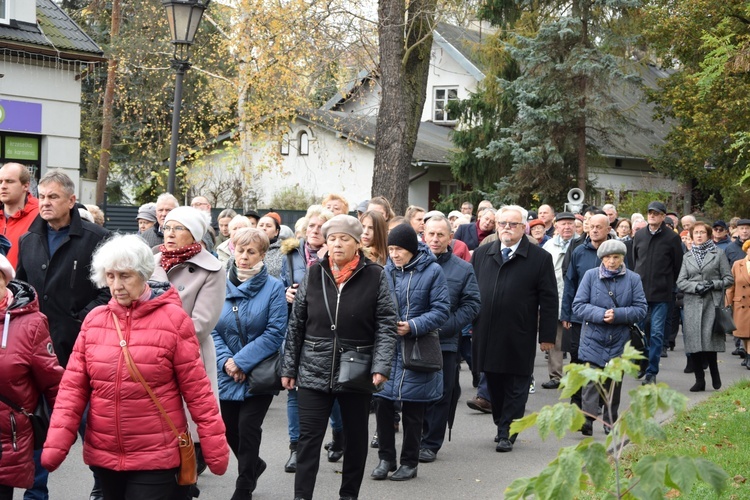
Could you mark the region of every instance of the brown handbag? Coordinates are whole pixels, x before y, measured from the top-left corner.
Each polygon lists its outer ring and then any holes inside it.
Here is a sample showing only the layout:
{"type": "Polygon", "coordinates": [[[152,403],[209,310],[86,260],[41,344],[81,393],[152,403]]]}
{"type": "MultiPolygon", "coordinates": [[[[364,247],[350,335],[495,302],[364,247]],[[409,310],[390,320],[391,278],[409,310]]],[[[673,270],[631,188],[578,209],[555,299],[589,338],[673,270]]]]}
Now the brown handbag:
{"type": "Polygon", "coordinates": [[[180,469],[177,476],[177,484],[183,486],[197,484],[197,463],[195,451],[195,447],[189,432],[184,432],[180,433],[145,380],[135,364],[130,354],[122,334],[118,319],[114,313],[111,314],[118,334],[128,370],[132,379],[140,382],[143,386],[161,413],[169,426],[177,438],[180,456],[180,469]]]}

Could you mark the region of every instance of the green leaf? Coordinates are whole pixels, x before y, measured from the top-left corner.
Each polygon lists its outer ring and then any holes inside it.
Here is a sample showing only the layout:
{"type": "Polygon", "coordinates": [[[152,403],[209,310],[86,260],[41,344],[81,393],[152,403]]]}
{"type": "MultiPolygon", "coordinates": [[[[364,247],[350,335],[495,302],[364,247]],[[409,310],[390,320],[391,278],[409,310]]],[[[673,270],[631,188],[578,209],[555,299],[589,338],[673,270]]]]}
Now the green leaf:
{"type": "Polygon", "coordinates": [[[664,484],[666,475],[667,461],[663,457],[657,456],[646,456],[636,463],[632,470],[638,481],[631,492],[635,497],[646,500],[652,499],[659,500],[663,498],[664,484]]]}
{"type": "Polygon", "coordinates": [[[690,457],[681,457],[673,456],[668,458],[668,466],[667,471],[666,484],[683,492],[689,492],[698,477],[698,471],[694,459],[690,457]]]}
{"type": "Polygon", "coordinates": [[[700,480],[711,486],[715,491],[718,494],[727,487],[728,475],[721,467],[714,463],[701,458],[695,458],[694,461],[700,480]]]}
{"type": "Polygon", "coordinates": [[[528,429],[536,425],[539,416],[538,412],[523,417],[523,418],[515,420],[511,423],[510,432],[512,434],[519,434],[523,431],[528,429]]]}
{"type": "Polygon", "coordinates": [[[590,477],[596,489],[600,489],[605,486],[611,470],[609,459],[605,446],[600,443],[594,442],[590,446],[582,447],[579,451],[583,457],[586,471],[590,477]]]}
{"type": "Polygon", "coordinates": [[[523,499],[528,495],[532,495],[534,492],[532,485],[532,480],[535,478],[526,478],[522,477],[514,480],[504,491],[504,499],[511,500],[523,499]]]}
{"type": "Polygon", "coordinates": [[[583,462],[583,456],[577,451],[577,447],[565,447],[560,450],[557,458],[534,480],[534,489],[536,497],[540,499],[566,500],[575,498],[580,489],[583,462]]]}

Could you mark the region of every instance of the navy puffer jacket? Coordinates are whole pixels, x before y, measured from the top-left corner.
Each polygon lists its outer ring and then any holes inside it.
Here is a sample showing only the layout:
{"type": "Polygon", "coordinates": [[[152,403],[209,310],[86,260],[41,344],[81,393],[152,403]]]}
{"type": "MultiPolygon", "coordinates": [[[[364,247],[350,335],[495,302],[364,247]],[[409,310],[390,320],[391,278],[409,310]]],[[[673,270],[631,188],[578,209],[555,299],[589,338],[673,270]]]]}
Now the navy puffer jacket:
{"type": "MultiPolygon", "coordinates": [[[[444,324],[448,320],[450,309],[450,297],[445,276],[435,257],[424,243],[420,242],[418,252],[407,265],[401,268],[395,266],[389,257],[385,270],[389,281],[392,287],[398,304],[399,321],[408,321],[411,331],[410,336],[423,336],[444,324]]],[[[435,401],[441,397],[443,389],[442,371],[431,373],[417,372],[403,368],[402,343],[400,339],[397,343],[396,355],[392,363],[391,376],[381,392],[373,395],[390,400],[421,402],[435,401]]]]}
{"type": "Polygon", "coordinates": [[[630,338],[629,332],[630,326],[644,319],[647,313],[647,303],[639,275],[629,270],[623,275],[607,279],[600,278],[598,267],[586,272],[577,291],[573,304],[574,314],[582,319],[582,326],[578,357],[584,363],[588,362],[598,366],[603,366],[610,360],[621,355],[627,342],[630,338]],[[611,325],[603,321],[605,312],[610,309],[615,309],[615,319],[611,325]],[[609,296],[609,291],[613,292],[615,301],[609,296]]]}

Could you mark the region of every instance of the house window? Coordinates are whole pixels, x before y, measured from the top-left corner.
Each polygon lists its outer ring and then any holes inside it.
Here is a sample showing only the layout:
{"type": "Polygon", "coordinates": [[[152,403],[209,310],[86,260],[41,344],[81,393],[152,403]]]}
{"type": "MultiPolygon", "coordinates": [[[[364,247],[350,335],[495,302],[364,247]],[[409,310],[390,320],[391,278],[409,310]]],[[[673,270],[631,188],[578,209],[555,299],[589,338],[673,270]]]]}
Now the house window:
{"type": "Polygon", "coordinates": [[[304,156],[309,155],[309,140],[308,133],[304,131],[301,131],[298,137],[299,155],[304,156]]]}
{"type": "Polygon", "coordinates": [[[290,143],[290,138],[288,133],[284,133],[281,140],[280,145],[280,154],[283,155],[289,155],[290,143]]]}
{"type": "Polygon", "coordinates": [[[0,24],[9,24],[10,20],[9,6],[10,0],[0,0],[0,24]]]}
{"type": "Polygon", "coordinates": [[[434,89],[433,122],[452,122],[456,120],[456,117],[449,113],[447,109],[447,106],[449,102],[458,100],[458,87],[436,87],[434,89]]]}

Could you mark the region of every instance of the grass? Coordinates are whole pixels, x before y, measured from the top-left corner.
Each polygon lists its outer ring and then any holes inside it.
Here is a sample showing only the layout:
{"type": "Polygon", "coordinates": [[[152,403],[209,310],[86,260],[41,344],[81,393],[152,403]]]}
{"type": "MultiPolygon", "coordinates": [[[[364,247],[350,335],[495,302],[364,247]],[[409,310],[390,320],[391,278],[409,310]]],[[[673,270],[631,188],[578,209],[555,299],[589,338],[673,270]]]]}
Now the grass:
{"type": "Polygon", "coordinates": [[[750,389],[750,380],[742,380],[685,411],[663,426],[668,438],[665,442],[656,442],[646,445],[632,445],[623,455],[622,465],[628,475],[630,466],[645,456],[665,452],[671,455],[701,457],[722,467],[729,476],[729,484],[718,498],[713,490],[703,483],[698,483],[690,493],[682,494],[675,490],[665,492],[665,498],[680,498],[700,500],[717,498],[735,500],[750,499],[750,482],[745,480],[750,474],[750,389]]]}

